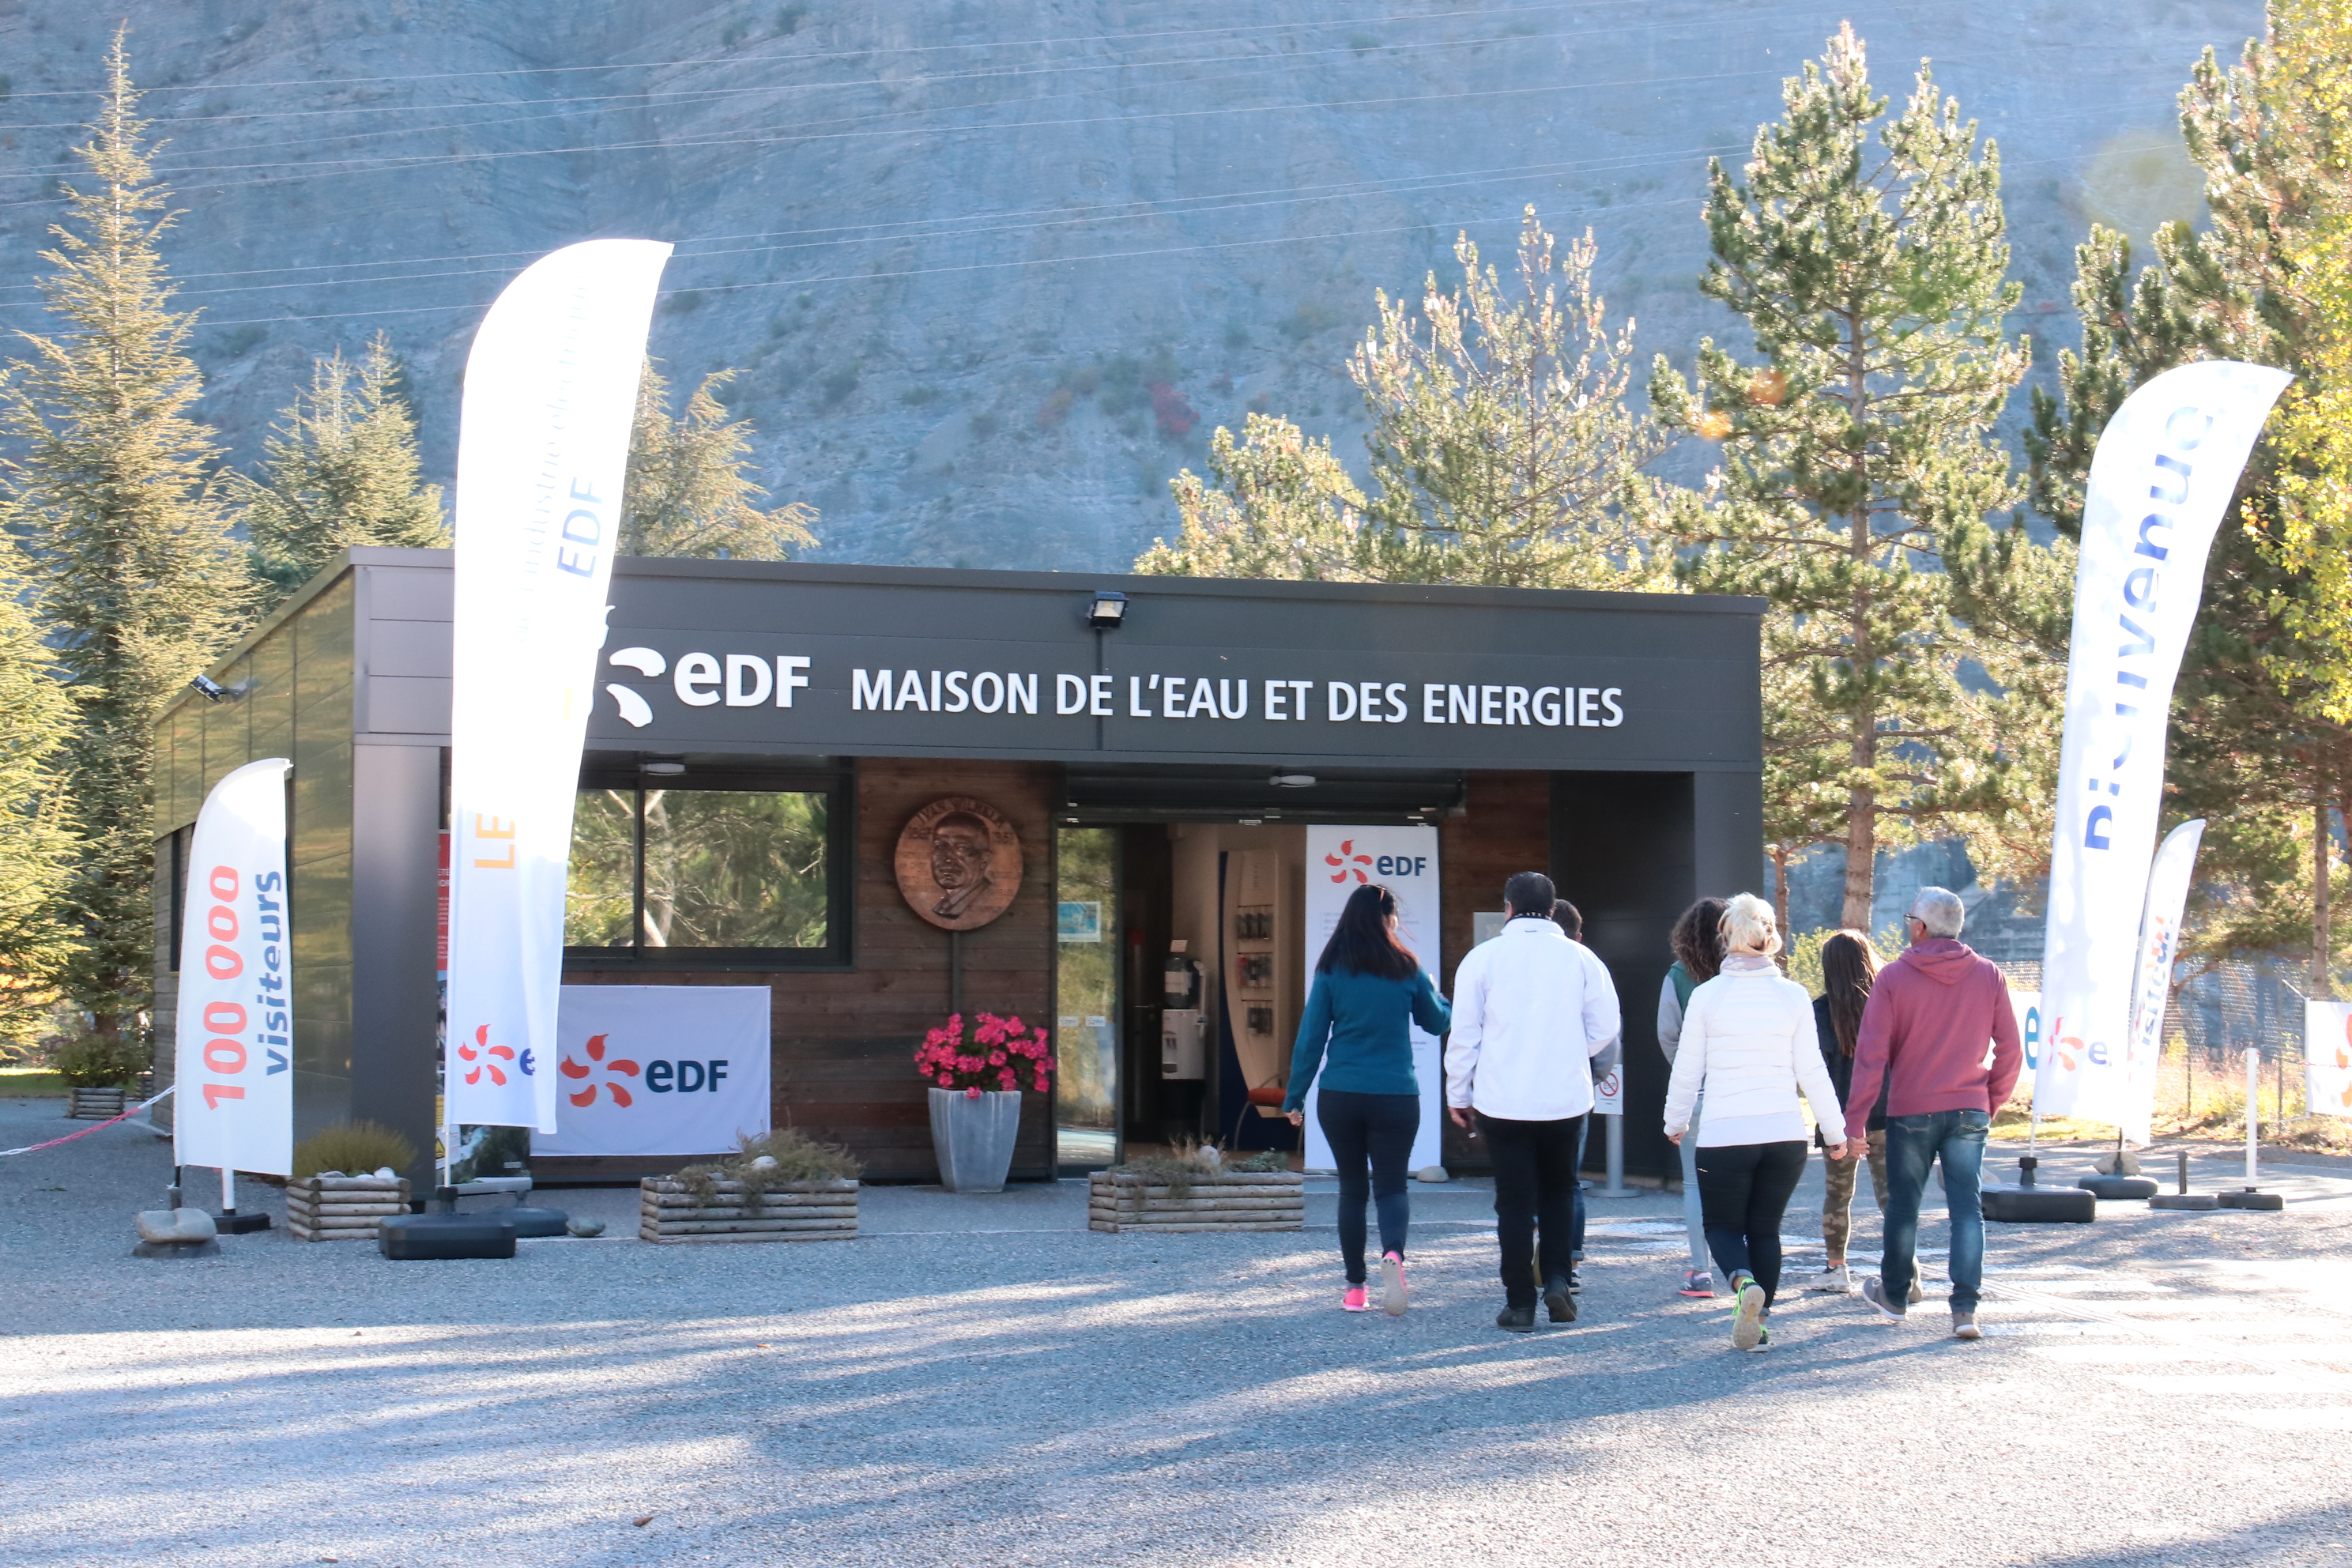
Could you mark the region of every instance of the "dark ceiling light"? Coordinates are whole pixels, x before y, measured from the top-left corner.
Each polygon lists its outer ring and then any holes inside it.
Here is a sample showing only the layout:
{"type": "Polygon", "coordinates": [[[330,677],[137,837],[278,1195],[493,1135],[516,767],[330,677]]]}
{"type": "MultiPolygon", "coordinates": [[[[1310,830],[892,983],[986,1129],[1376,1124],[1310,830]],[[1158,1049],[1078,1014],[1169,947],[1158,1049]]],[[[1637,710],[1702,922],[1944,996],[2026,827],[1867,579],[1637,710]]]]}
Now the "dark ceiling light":
{"type": "Polygon", "coordinates": [[[1121,626],[1129,603],[1128,595],[1113,591],[1096,591],[1087,611],[1086,621],[1089,627],[1101,630],[1116,629],[1121,626]]]}
{"type": "Polygon", "coordinates": [[[1294,789],[1313,787],[1318,783],[1315,774],[1303,773],[1276,773],[1270,775],[1269,783],[1274,787],[1294,789]]]}
{"type": "Polygon", "coordinates": [[[642,772],[650,775],[667,777],[682,775],[688,771],[684,759],[674,757],[649,758],[641,763],[642,772]]]}

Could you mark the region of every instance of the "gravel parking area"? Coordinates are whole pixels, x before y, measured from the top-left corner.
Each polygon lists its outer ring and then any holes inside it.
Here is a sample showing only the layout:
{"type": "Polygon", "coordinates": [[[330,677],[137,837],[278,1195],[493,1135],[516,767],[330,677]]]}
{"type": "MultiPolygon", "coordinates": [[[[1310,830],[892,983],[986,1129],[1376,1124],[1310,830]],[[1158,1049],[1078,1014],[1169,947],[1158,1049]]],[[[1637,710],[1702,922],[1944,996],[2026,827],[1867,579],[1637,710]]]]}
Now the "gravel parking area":
{"type": "MultiPolygon", "coordinates": [[[[129,1126],[0,1166],[0,1283],[11,1306],[0,1406],[22,1504],[0,1520],[0,1556],[18,1564],[1261,1563],[1456,1563],[2294,1564],[2352,1561],[2352,1492],[2342,1435],[2352,1428],[2352,1179],[2288,1172],[2288,1215],[2158,1215],[2116,1205],[2093,1227],[1995,1227],[1991,1339],[1952,1342],[1937,1301],[1888,1328],[1853,1298],[1784,1297],[1769,1355],[1731,1352],[1723,1308],[1673,1295],[1681,1257],[1670,1198],[1601,1204],[1580,1323],[1521,1338],[1495,1331],[1492,1232],[1476,1184],[1415,1188],[1414,1310],[1402,1320],[1339,1314],[1331,1234],[1150,1237],[1089,1235],[1075,1184],[966,1198],[931,1189],[868,1190],[863,1238],[851,1244],[656,1247],[629,1239],[527,1241],[512,1263],[386,1263],[368,1247],[232,1237],[221,1259],[162,1265],[130,1258],[130,1215],[168,1180],[168,1148],[129,1126]]],[[[11,1145],[65,1130],[58,1101],[0,1101],[0,1139],[11,1145]]],[[[627,1234],[632,1193],[546,1194],[627,1234]]]]}

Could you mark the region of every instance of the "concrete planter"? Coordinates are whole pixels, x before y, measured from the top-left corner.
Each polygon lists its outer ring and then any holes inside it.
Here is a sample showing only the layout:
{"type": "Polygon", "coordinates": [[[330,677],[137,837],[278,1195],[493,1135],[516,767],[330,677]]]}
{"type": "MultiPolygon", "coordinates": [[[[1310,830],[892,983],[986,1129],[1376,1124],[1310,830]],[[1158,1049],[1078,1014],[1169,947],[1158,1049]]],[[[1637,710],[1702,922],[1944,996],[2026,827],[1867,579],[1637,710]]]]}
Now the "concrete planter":
{"type": "Polygon", "coordinates": [[[126,1089],[118,1086],[108,1088],[73,1088],[69,1089],[68,1117],[73,1119],[108,1120],[121,1115],[127,1108],[126,1089]]]}
{"type": "Polygon", "coordinates": [[[1192,1176],[1187,1195],[1176,1196],[1168,1186],[1137,1173],[1097,1172],[1091,1174],[1089,1187],[1089,1229],[1113,1233],[1140,1230],[1156,1232],[1301,1230],[1304,1219],[1304,1175],[1293,1172],[1223,1173],[1192,1176]]]}
{"type": "Polygon", "coordinates": [[[288,1225],[296,1240],[306,1242],[345,1240],[375,1241],[383,1219],[409,1212],[409,1186],[405,1179],[368,1176],[321,1176],[290,1180],[286,1186],[288,1225]]]}
{"type": "Polygon", "coordinates": [[[984,1091],[974,1098],[964,1091],[933,1088],[929,1090],[931,1128],[941,1183],[950,1191],[970,1194],[1003,1192],[1013,1153],[1019,1125],[1022,1096],[1020,1091],[984,1091]]]}
{"type": "Polygon", "coordinates": [[[747,1200],[744,1184],[730,1179],[713,1182],[717,1202],[706,1203],[675,1177],[650,1177],[641,1181],[640,1238],[654,1243],[813,1241],[855,1239],[858,1230],[857,1182],[847,1179],[783,1184],[766,1188],[755,1205],[747,1200]]]}

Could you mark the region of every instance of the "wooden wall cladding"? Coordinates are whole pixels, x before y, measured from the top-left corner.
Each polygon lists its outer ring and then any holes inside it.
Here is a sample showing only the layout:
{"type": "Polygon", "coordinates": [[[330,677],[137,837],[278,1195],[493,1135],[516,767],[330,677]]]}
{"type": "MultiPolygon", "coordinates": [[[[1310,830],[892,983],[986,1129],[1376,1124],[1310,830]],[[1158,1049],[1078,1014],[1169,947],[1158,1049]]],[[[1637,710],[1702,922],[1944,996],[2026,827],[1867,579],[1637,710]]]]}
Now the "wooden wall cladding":
{"type": "MultiPolygon", "coordinates": [[[[1443,819],[1440,827],[1442,990],[1451,997],[1454,970],[1473,944],[1475,911],[1501,910],[1503,887],[1510,875],[1521,870],[1549,870],[1549,774],[1546,773],[1479,771],[1467,773],[1467,815],[1443,819]]],[[[1442,1158],[1449,1171],[1479,1173],[1491,1167],[1484,1142],[1467,1138],[1449,1119],[1442,1128],[1442,1158]]],[[[1575,902],[1573,889],[1561,889],[1561,895],[1575,902]]]]}
{"type": "MultiPolygon", "coordinates": [[[[1019,1015],[1024,1021],[1051,1026],[1054,954],[1052,770],[1049,765],[929,759],[866,760],[858,765],[853,971],[827,973],[573,973],[569,983],[768,984],[772,992],[772,1054],[773,1120],[847,1147],[864,1163],[868,1180],[936,1181],[925,1084],[915,1075],[911,1056],[923,1033],[944,1020],[950,1009],[950,934],[924,921],[907,906],[894,880],[894,854],[899,832],[915,811],[942,795],[966,795],[988,801],[1009,819],[1023,840],[1024,869],[1020,892],[1004,914],[990,925],[962,934],[966,1011],[1019,1015]]],[[[1053,1152],[1048,1097],[1027,1093],[1013,1173],[1017,1177],[1049,1177],[1053,1152]]]]}

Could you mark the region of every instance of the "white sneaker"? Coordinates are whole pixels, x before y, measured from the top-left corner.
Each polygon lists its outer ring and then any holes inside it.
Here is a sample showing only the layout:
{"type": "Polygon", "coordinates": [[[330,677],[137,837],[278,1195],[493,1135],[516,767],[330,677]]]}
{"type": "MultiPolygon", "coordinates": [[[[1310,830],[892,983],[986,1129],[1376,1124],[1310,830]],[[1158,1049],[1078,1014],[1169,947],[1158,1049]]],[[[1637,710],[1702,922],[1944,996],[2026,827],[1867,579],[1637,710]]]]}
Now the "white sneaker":
{"type": "Polygon", "coordinates": [[[1812,1292],[1843,1294],[1852,1292],[1853,1286],[1847,1266],[1842,1264],[1824,1268],[1817,1281],[1806,1288],[1812,1292]]]}

